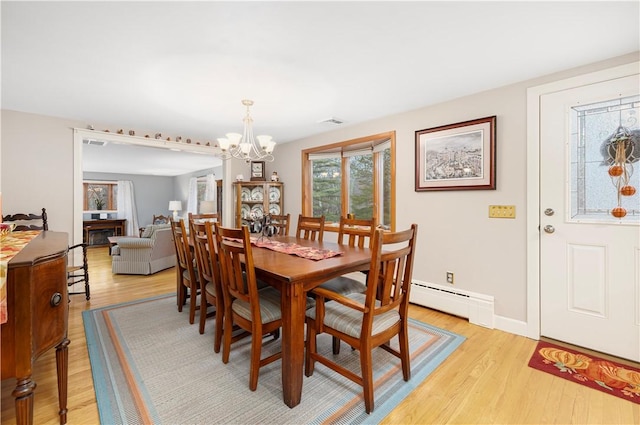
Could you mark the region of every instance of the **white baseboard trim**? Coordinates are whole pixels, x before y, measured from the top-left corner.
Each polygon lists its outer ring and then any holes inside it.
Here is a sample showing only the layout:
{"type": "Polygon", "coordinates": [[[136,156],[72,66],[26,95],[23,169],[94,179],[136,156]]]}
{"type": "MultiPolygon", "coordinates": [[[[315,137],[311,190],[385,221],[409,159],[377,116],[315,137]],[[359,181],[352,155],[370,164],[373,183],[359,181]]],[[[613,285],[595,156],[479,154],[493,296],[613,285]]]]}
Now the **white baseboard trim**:
{"type": "Polygon", "coordinates": [[[526,337],[530,337],[527,322],[513,319],[501,316],[494,316],[494,320],[495,328],[506,332],[526,337]]]}

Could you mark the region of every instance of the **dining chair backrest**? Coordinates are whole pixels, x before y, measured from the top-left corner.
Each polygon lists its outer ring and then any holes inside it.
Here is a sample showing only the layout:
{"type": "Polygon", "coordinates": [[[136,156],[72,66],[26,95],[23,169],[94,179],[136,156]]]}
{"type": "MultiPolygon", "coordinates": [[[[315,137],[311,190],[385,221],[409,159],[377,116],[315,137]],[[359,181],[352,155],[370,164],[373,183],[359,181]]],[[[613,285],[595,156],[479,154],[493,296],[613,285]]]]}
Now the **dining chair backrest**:
{"type": "Polygon", "coordinates": [[[270,214],[270,224],[276,228],[278,236],[288,236],[290,229],[290,214],[288,213],[285,215],[278,215],[270,214]]]}
{"type": "Polygon", "coordinates": [[[371,247],[372,242],[375,229],[375,224],[374,219],[361,219],[341,217],[339,226],[338,243],[353,246],[357,246],[361,248],[366,247],[371,247]]]}
{"type": "Polygon", "coordinates": [[[159,215],[153,215],[152,223],[153,225],[160,224],[165,224],[169,223],[170,219],[170,217],[169,216],[159,215]]]}
{"type": "Polygon", "coordinates": [[[171,225],[176,251],[178,266],[184,270],[194,269],[191,265],[193,264],[193,258],[191,254],[191,250],[189,248],[189,236],[185,226],[184,220],[181,219],[177,221],[171,220],[171,225]]]}
{"type": "Polygon", "coordinates": [[[226,305],[230,305],[236,298],[250,305],[252,319],[260,319],[257,282],[255,272],[249,230],[246,224],[240,228],[225,228],[214,222],[220,268],[223,285],[224,301],[226,305]]]}
{"type": "Polygon", "coordinates": [[[373,321],[373,317],[396,307],[404,318],[408,312],[409,292],[410,292],[417,231],[417,224],[413,224],[410,228],[403,231],[393,232],[386,232],[380,228],[375,230],[371,248],[373,252],[367,281],[366,304],[371,310],[364,313],[364,323],[370,326],[373,321]]]}
{"type": "Polygon", "coordinates": [[[46,208],[43,207],[40,214],[28,213],[21,213],[6,215],[2,217],[2,222],[15,222],[16,225],[12,231],[44,230],[47,231],[48,227],[46,208]]]}
{"type": "Polygon", "coordinates": [[[325,222],[325,216],[323,215],[318,217],[304,216],[301,213],[298,218],[296,234],[296,238],[301,238],[313,241],[323,241],[324,230],[325,222]]]}
{"type": "MultiPolygon", "coordinates": [[[[212,222],[205,222],[201,223],[195,222],[191,224],[191,233],[198,272],[200,279],[201,292],[208,283],[219,284],[220,280],[216,273],[218,269],[215,247],[210,244],[207,232],[207,227],[212,228],[212,222]]],[[[210,229],[210,233],[214,233],[210,229]]]]}
{"type": "Polygon", "coordinates": [[[203,221],[219,221],[219,218],[217,213],[202,213],[200,214],[188,213],[188,220],[190,221],[194,220],[203,221]]]}

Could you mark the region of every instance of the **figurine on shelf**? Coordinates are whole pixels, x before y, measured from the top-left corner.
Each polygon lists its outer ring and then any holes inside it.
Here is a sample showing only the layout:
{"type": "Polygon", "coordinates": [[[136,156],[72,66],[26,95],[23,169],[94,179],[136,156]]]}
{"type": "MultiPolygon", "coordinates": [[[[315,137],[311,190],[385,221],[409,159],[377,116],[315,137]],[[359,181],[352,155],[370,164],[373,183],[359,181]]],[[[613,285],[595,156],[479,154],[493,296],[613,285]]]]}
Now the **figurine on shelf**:
{"type": "Polygon", "coordinates": [[[135,131],[133,130],[129,130],[129,134],[130,136],[134,136],[135,135],[135,131]]]}
{"type": "Polygon", "coordinates": [[[273,171],[271,177],[271,181],[274,182],[279,182],[279,177],[276,171],[273,171]]]}

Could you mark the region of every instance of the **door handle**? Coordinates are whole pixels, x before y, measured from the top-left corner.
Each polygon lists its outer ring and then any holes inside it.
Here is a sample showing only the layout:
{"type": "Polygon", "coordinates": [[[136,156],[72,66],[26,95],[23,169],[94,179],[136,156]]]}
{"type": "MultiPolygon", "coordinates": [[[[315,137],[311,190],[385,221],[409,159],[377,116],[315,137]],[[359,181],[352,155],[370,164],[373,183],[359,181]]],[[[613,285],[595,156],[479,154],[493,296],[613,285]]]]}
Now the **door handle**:
{"type": "Polygon", "coordinates": [[[555,211],[551,208],[548,208],[544,210],[544,214],[547,216],[551,216],[554,215],[555,211]]]}
{"type": "Polygon", "coordinates": [[[544,228],[544,230],[545,232],[550,234],[555,232],[555,228],[551,225],[546,225],[544,228]]]}

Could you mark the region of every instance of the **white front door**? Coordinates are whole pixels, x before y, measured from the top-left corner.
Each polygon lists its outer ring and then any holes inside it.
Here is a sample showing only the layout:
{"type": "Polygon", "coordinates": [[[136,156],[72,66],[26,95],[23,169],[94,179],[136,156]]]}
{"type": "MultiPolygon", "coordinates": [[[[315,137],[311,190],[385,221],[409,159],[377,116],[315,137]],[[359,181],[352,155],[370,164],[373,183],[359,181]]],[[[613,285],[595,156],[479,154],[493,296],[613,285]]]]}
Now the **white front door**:
{"type": "Polygon", "coordinates": [[[601,145],[621,126],[631,131],[640,129],[640,82],[638,74],[542,95],[540,105],[540,335],[640,362],[640,183],[640,161],[625,165],[633,172],[629,183],[637,188],[634,196],[618,196],[614,178],[608,174],[609,165],[601,145]],[[627,216],[621,219],[613,217],[609,211],[619,203],[627,210],[627,216]]]}

